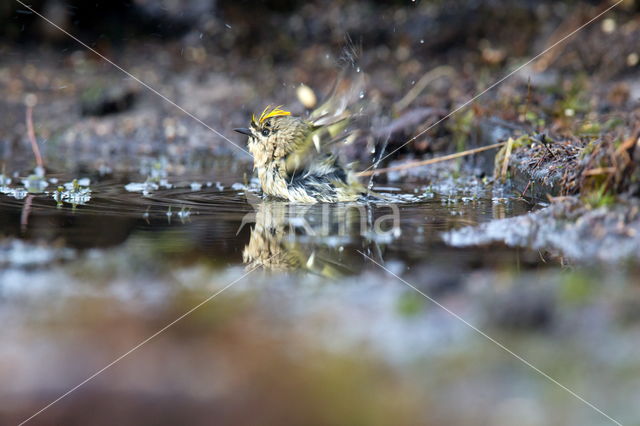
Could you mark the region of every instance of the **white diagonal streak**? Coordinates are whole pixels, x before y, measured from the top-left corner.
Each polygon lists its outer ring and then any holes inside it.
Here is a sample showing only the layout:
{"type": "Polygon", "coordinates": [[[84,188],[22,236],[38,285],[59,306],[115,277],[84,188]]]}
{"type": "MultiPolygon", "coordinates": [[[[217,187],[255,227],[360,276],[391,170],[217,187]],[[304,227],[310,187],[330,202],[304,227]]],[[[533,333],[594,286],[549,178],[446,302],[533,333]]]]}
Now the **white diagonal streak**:
{"type": "Polygon", "coordinates": [[[158,96],[190,117],[226,141],[230,143],[235,147],[250,156],[250,153],[232,141],[215,129],[158,91],[151,86],[112,61],[73,35],[20,0],[15,0],[21,5],[78,43],[134,80],[158,96]]]}
{"type": "Polygon", "coordinates": [[[615,424],[621,426],[622,424],[582,397],[531,363],[521,356],[511,350],[503,344],[487,334],[466,320],[456,313],[440,303],[419,289],[388,269],[360,250],[357,250],[360,254],[385,271],[436,305],[491,342],[535,371],[579,400],[615,424]]]}
{"type": "Polygon", "coordinates": [[[222,288],[175,319],[150,336],[145,339],[123,354],[82,381],[48,404],[20,423],[19,426],[21,426],[28,422],[58,402],[117,363],[177,323],[204,305],[229,288],[259,268],[259,264],[222,288]]]}
{"type": "MultiPolygon", "coordinates": [[[[403,144],[386,155],[379,160],[374,163],[380,165],[382,161],[395,153],[399,150],[442,122],[458,112],[515,74],[522,69],[536,60],[586,27],[623,2],[625,0],[619,0],[603,11],[550,46],[494,83],[484,90],[449,113],[408,140],[403,144]]],[[[368,171],[375,166],[373,164],[366,169],[361,172],[368,171]]]]}

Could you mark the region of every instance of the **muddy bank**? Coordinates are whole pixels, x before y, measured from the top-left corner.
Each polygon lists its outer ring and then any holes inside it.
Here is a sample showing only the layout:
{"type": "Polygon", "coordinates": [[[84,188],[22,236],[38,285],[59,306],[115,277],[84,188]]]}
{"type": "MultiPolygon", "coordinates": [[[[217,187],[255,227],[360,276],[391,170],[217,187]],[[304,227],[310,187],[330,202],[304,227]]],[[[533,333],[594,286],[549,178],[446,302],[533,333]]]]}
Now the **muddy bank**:
{"type": "Polygon", "coordinates": [[[604,131],[592,138],[568,137],[554,139],[545,133],[521,136],[509,143],[496,155],[494,176],[498,178],[511,177],[515,187],[522,195],[540,199],[557,196],[576,195],[589,204],[602,205],[612,203],[618,198],[637,198],[640,194],[640,140],[639,123],[634,114],[625,126],[621,125],[614,131],[604,131]]]}
{"type": "Polygon", "coordinates": [[[562,201],[557,201],[544,209],[515,218],[499,220],[473,228],[465,228],[447,233],[444,238],[450,244],[461,247],[487,244],[500,241],[514,247],[528,247],[561,255],[569,260],[581,263],[595,261],[614,263],[629,261],[638,261],[640,254],[640,204],[636,200],[607,207],[591,208],[574,199],[569,198],[562,201]]]}

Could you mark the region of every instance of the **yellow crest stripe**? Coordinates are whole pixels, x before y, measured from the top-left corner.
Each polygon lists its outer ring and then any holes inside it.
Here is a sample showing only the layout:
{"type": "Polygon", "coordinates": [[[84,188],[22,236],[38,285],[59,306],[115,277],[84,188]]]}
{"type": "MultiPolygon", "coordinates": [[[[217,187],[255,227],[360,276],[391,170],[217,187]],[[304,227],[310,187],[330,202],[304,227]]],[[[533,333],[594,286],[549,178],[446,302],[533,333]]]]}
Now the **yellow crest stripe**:
{"type": "Polygon", "coordinates": [[[264,110],[257,121],[261,124],[268,119],[274,117],[283,116],[287,116],[291,115],[291,112],[282,109],[282,105],[273,108],[269,104],[264,110]]]}

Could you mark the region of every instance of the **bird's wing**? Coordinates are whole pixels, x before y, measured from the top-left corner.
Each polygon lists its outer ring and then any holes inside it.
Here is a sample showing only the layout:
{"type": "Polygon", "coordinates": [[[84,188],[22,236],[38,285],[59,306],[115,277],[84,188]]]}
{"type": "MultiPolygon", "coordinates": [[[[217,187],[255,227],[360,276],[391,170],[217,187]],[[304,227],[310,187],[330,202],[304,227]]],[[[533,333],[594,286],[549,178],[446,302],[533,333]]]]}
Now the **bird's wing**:
{"type": "Polygon", "coordinates": [[[348,128],[350,121],[348,117],[329,125],[325,125],[313,126],[312,130],[304,140],[300,142],[294,151],[287,157],[286,164],[287,171],[290,172],[307,168],[320,157],[331,152],[336,145],[341,144],[348,144],[357,138],[358,132],[348,128]]]}
{"type": "Polygon", "coordinates": [[[354,111],[362,111],[361,96],[365,84],[364,75],[361,73],[347,77],[345,72],[337,78],[325,101],[309,114],[308,121],[311,126],[311,131],[288,158],[286,166],[289,173],[306,168],[321,154],[329,153],[339,145],[349,144],[357,138],[360,133],[349,128],[353,121],[354,111]]]}

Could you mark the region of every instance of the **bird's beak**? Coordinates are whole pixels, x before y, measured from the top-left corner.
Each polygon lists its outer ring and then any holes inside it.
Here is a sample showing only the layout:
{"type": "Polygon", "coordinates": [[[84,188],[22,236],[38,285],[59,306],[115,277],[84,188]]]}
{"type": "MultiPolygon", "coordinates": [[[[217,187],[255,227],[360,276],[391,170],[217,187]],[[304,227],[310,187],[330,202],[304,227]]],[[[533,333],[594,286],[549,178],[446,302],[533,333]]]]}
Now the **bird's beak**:
{"type": "Polygon", "coordinates": [[[234,131],[245,135],[252,136],[252,133],[250,129],[246,128],[236,128],[232,130],[234,131]]]}

